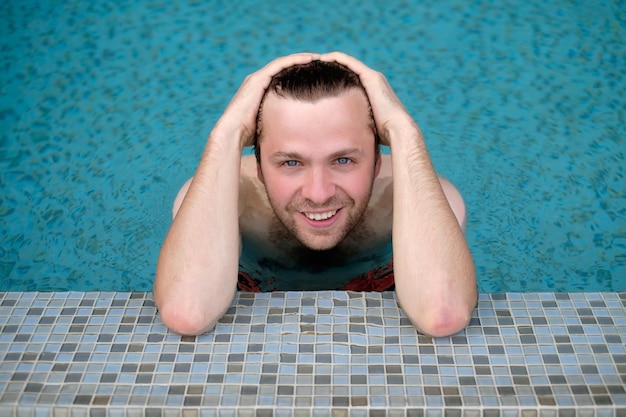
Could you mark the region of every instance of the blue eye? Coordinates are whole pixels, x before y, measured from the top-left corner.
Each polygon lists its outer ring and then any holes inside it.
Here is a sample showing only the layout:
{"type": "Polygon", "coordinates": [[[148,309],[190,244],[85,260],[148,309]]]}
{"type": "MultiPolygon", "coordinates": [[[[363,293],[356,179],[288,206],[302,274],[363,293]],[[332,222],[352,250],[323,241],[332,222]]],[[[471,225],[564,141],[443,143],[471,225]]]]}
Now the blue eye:
{"type": "Polygon", "coordinates": [[[337,159],[337,163],[340,165],[345,165],[351,162],[349,158],[343,157],[337,159]]]}
{"type": "Polygon", "coordinates": [[[283,163],[284,165],[290,167],[294,167],[298,165],[298,161],[294,160],[288,160],[283,163]]]}

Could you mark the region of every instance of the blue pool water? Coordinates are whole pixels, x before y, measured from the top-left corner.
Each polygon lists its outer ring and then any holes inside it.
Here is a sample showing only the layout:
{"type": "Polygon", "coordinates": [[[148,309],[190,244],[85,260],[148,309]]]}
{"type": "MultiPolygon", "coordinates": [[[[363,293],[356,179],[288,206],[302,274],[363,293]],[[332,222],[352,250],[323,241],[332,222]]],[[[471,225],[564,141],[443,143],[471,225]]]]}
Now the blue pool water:
{"type": "Polygon", "coordinates": [[[626,1],[481,1],[445,0],[434,2],[356,0],[307,2],[278,1],[47,1],[7,0],[0,7],[0,290],[150,291],[158,252],[170,221],[170,205],[180,185],[193,173],[209,131],[245,76],[276,56],[304,50],[318,51],[343,50],[384,73],[424,131],[437,170],[457,185],[465,197],[469,213],[467,236],[476,262],[480,291],[626,291],[626,182],[624,176],[626,85],[626,1]]]}

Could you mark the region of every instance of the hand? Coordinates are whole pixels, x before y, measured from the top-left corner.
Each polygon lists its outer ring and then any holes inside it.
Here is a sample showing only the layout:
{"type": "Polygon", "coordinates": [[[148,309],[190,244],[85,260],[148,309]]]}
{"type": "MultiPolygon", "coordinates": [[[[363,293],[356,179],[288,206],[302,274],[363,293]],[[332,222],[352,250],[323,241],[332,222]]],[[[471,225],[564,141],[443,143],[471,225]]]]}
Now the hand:
{"type": "Polygon", "coordinates": [[[257,116],[262,99],[273,77],[281,71],[289,67],[308,63],[319,58],[320,54],[308,53],[299,53],[275,59],[259,70],[247,76],[215,126],[212,136],[218,135],[232,138],[234,134],[239,138],[241,147],[251,146],[255,137],[257,116]]]}
{"type": "Polygon", "coordinates": [[[368,67],[363,63],[355,58],[340,52],[334,52],[321,55],[320,60],[325,61],[337,62],[347,67],[358,75],[366,91],[371,106],[379,136],[381,139],[381,144],[389,146],[390,136],[390,132],[397,129],[405,131],[408,129],[415,131],[416,129],[420,135],[419,128],[415,122],[406,110],[383,74],[368,67]]]}

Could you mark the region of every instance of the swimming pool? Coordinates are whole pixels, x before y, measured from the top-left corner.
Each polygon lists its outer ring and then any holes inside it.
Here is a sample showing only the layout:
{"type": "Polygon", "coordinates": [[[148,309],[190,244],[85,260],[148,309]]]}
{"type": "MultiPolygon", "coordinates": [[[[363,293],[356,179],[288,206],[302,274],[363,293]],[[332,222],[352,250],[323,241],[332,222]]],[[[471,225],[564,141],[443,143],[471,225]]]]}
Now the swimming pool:
{"type": "Polygon", "coordinates": [[[170,223],[170,206],[179,187],[194,171],[209,131],[245,76],[276,56],[303,50],[322,51],[343,50],[384,73],[424,131],[437,170],[456,184],[466,198],[469,214],[467,235],[476,263],[481,292],[528,291],[626,291],[626,183],[624,179],[626,59],[626,5],[620,1],[503,2],[446,0],[430,4],[402,1],[375,1],[265,2],[243,1],[137,2],[53,2],[9,1],[0,6],[0,189],[0,290],[151,291],[158,249],[170,223]]]}

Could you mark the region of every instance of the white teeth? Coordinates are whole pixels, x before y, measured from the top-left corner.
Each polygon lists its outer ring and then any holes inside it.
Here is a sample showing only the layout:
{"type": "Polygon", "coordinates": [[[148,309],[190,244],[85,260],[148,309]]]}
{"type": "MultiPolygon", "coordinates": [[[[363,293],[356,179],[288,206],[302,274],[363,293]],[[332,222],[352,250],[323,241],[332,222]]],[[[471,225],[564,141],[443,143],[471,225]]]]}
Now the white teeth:
{"type": "Polygon", "coordinates": [[[333,216],[337,213],[337,210],[327,212],[323,213],[304,213],[308,219],[313,220],[319,221],[321,220],[325,220],[333,216]]]}

